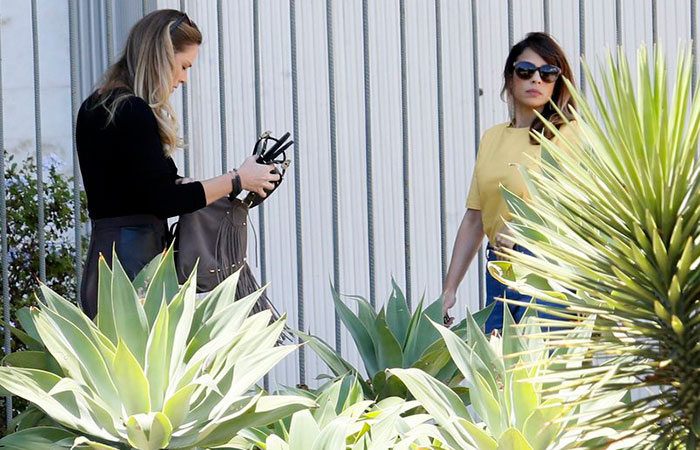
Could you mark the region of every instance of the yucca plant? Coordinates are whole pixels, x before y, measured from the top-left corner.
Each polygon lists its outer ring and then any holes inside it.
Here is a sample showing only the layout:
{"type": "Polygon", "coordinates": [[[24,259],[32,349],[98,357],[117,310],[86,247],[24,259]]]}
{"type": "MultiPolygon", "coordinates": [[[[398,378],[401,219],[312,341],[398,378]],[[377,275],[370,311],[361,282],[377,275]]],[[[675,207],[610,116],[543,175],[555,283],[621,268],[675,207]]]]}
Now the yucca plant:
{"type": "MultiPolygon", "coordinates": [[[[389,369],[404,382],[411,392],[438,424],[449,448],[464,450],[546,450],[559,449],[576,440],[576,431],[569,431],[568,427],[587,417],[599,408],[619,403],[624,394],[617,392],[607,395],[595,404],[587,403],[580,405],[574,402],[589,393],[588,389],[576,390],[561,386],[548,386],[542,375],[560,360],[556,356],[564,357],[570,368],[582,368],[585,359],[579,348],[557,349],[558,355],[552,355],[543,339],[537,337],[540,328],[534,322],[534,310],[528,309],[519,327],[515,327],[509,309],[504,308],[503,336],[495,334],[486,337],[474,321],[467,317],[468,335],[466,342],[442,325],[432,323],[442,336],[450,353],[466,380],[475,417],[452,390],[429,375],[417,369],[389,369]],[[555,395],[545,395],[549,388],[555,388],[555,395]]],[[[591,331],[584,326],[569,332],[570,338],[591,342],[591,331]]],[[[618,436],[614,428],[599,429],[599,437],[618,436]]]]}
{"type": "MultiPolygon", "coordinates": [[[[347,328],[354,341],[364,365],[364,379],[361,371],[350,364],[323,340],[315,336],[297,332],[328,366],[336,377],[350,373],[359,379],[367,398],[372,399],[381,399],[393,396],[406,397],[407,392],[405,386],[394,377],[387,377],[386,369],[398,367],[415,367],[423,370],[452,386],[466,396],[466,391],[457,387],[462,378],[460,373],[450,358],[447,349],[438,332],[431,326],[430,321],[442,321],[442,301],[438,300],[423,308],[424,299],[420,300],[412,314],[401,288],[392,279],[392,293],[385,306],[378,313],[367,300],[358,296],[346,296],[357,303],[357,315],[345,304],[335,289],[331,287],[336,310],[340,319],[347,328]]],[[[482,328],[493,306],[489,307],[475,314],[474,318],[482,328]]],[[[453,328],[460,336],[465,334],[466,326],[464,320],[453,328]]]]}
{"type": "Polygon", "coordinates": [[[202,449],[224,444],[245,427],[270,423],[295,412],[315,405],[314,401],[298,396],[268,396],[254,390],[255,383],[279,361],[294,350],[295,346],[275,346],[284,326],[283,318],[270,325],[271,314],[267,311],[248,316],[261,291],[234,302],[234,296],[238,275],[232,275],[201,301],[195,299],[196,270],[182,287],[178,286],[172,252],[170,248],[157,266],[137,280],[137,284],[149,278],[144,298],[140,298],[114,253],[112,270],[101,257],[99,264],[98,315],[94,323],[74,305],[44,286],[40,289],[46,302],[31,310],[31,325],[24,330],[44,346],[58,366],[53,372],[36,357],[37,367],[32,366],[32,358],[21,359],[21,352],[13,360],[21,366],[0,366],[0,386],[13,394],[24,398],[42,410],[61,427],[30,428],[0,440],[0,446],[20,450],[79,446],[96,449],[202,449]]]}
{"type": "Polygon", "coordinates": [[[315,391],[300,391],[296,389],[286,389],[282,392],[305,394],[314,399],[319,406],[313,410],[303,410],[269,427],[243,430],[237,438],[227,444],[232,448],[243,450],[291,450],[302,449],[315,450],[336,449],[379,450],[421,448],[437,448],[442,437],[435,426],[427,423],[432,418],[427,414],[405,415],[407,411],[414,409],[418,403],[414,401],[409,402],[397,397],[391,397],[378,402],[364,399],[362,387],[354,376],[346,376],[329,382],[315,391]]]}
{"type": "MultiPolygon", "coordinates": [[[[538,308],[571,320],[596,314],[598,319],[590,325],[598,343],[584,353],[590,367],[583,369],[561,367],[548,378],[571,387],[596,385],[598,397],[612,390],[635,391],[634,401],[589,419],[589,431],[625,420],[631,424],[626,434],[641,439],[632,448],[696,449],[700,435],[700,301],[700,167],[696,156],[700,123],[700,95],[691,96],[693,63],[690,50],[680,52],[673,86],[668,85],[665,58],[658,48],[651,62],[644,46],[637,51],[636,83],[622,49],[616,59],[608,55],[606,67],[601,72],[602,84],[595,81],[589,69],[585,69],[592,100],[570,87],[579,106],[577,121],[581,136],[574,142],[560,140],[558,146],[542,138],[543,156],[540,172],[527,173],[532,201],[527,204],[509,196],[515,217],[511,226],[516,242],[530,249],[536,256],[508,252],[512,262],[491,265],[493,275],[532,296],[560,304],[563,308],[544,306],[538,308]]],[[[552,348],[580,345],[579,340],[562,340],[552,331],[549,341],[552,348]]]]}

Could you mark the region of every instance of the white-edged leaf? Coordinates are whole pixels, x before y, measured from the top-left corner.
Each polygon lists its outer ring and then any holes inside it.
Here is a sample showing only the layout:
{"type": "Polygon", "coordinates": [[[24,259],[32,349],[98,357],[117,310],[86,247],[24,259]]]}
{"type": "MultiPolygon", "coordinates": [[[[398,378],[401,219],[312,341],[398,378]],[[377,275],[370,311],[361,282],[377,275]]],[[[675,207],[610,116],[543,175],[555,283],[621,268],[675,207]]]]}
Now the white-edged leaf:
{"type": "Polygon", "coordinates": [[[117,348],[117,352],[112,363],[112,371],[115,384],[122,400],[123,406],[127,416],[151,412],[150,391],[148,380],[137,360],[126,345],[120,338],[117,348]]]}

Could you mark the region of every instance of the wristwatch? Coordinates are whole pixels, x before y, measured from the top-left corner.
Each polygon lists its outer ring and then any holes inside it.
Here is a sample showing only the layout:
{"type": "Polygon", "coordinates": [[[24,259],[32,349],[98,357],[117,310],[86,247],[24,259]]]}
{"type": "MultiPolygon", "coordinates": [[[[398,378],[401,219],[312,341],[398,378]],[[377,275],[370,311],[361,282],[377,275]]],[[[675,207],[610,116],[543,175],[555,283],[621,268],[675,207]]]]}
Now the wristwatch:
{"type": "Polygon", "coordinates": [[[233,168],[232,173],[233,171],[232,184],[232,191],[230,195],[231,198],[236,197],[242,190],[242,185],[240,175],[239,175],[237,170],[233,168]]]}

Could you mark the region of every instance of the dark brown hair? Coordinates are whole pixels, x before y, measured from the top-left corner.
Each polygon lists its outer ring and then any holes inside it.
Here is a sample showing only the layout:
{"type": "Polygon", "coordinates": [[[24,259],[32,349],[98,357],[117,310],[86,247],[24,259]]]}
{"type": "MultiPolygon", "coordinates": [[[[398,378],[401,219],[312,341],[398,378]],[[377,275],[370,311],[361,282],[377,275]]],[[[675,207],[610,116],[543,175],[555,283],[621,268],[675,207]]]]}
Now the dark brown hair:
{"type": "MultiPolygon", "coordinates": [[[[548,34],[540,32],[532,32],[527,34],[525,38],[512,47],[507,57],[503,74],[504,84],[501,93],[502,98],[508,97],[511,101],[511,90],[514,73],[514,64],[519,56],[528,48],[536,53],[549,64],[556,66],[561,70],[561,75],[556,81],[551,100],[561,112],[564,118],[557,112],[550,102],[546,104],[541,112],[542,116],[559,128],[565,123],[564,117],[569,120],[574,119],[569,108],[575,108],[576,104],[563,80],[564,77],[574,85],[573,74],[564,52],[560,45],[548,34]]],[[[552,139],[553,133],[546,128],[540,119],[536,118],[530,126],[531,131],[543,132],[546,137],[552,139]]],[[[536,139],[531,136],[530,142],[537,145],[536,139]]]]}

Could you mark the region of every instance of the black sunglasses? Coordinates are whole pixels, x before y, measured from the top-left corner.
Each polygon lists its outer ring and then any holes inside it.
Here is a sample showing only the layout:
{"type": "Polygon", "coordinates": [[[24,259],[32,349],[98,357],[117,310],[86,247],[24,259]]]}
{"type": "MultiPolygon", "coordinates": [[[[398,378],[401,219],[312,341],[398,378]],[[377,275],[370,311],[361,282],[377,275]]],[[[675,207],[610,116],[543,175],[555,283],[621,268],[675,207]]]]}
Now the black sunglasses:
{"type": "Polygon", "coordinates": [[[561,74],[561,69],[553,65],[548,64],[538,67],[531,63],[526,61],[522,61],[514,64],[514,72],[521,80],[528,80],[533,77],[534,73],[538,71],[542,80],[547,83],[555,82],[561,74]]]}
{"type": "Polygon", "coordinates": [[[187,15],[188,14],[182,13],[182,16],[177,19],[170,27],[170,31],[171,33],[175,31],[183,22],[184,21],[186,21],[188,26],[192,26],[192,22],[187,15]]]}

